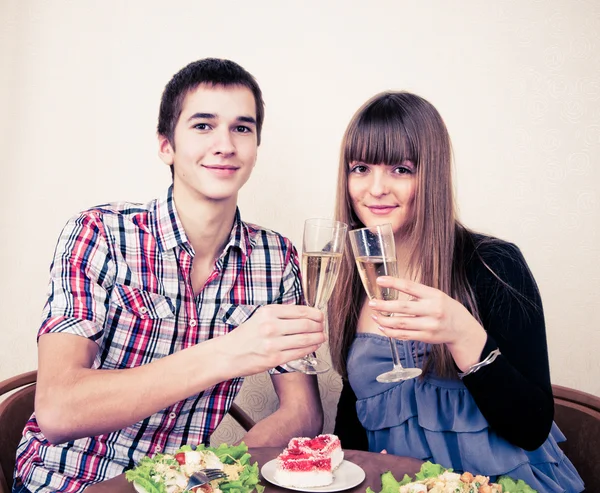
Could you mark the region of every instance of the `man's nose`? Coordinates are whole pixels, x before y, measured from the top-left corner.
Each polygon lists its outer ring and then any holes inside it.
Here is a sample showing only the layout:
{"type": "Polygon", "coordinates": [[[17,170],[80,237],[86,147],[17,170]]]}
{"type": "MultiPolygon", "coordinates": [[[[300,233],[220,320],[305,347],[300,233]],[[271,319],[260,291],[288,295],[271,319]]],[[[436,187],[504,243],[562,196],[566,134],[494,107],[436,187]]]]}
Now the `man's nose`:
{"type": "Polygon", "coordinates": [[[231,133],[228,129],[217,129],[214,135],[215,139],[214,144],[214,154],[220,154],[229,155],[235,153],[235,147],[231,133]]]}

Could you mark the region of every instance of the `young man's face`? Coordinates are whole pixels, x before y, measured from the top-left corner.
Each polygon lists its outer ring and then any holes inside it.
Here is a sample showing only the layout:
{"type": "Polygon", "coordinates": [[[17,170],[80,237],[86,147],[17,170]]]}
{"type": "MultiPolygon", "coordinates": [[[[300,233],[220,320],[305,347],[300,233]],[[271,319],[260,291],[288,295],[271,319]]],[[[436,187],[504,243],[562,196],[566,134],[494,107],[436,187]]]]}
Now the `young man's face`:
{"type": "Polygon", "coordinates": [[[201,200],[219,201],[236,200],[238,192],[248,179],[255,164],[257,152],[256,113],[255,100],[251,91],[243,86],[214,86],[202,84],[188,93],[184,100],[182,111],[175,128],[173,147],[165,136],[159,136],[159,155],[165,163],[174,167],[174,190],[179,195],[183,194],[201,200]]]}

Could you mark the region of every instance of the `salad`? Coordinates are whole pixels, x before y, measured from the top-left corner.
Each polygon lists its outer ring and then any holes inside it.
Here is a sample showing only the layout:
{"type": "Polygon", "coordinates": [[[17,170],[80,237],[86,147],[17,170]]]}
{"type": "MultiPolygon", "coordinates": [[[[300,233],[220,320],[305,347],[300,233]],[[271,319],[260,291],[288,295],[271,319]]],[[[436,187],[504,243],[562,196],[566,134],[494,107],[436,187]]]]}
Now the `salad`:
{"type": "MultiPolygon", "coordinates": [[[[468,472],[461,474],[455,473],[450,469],[446,469],[438,464],[434,464],[428,461],[423,464],[420,471],[416,474],[414,479],[406,474],[399,483],[389,471],[382,475],[382,488],[381,493],[499,493],[538,493],[522,480],[516,481],[507,476],[500,476],[497,483],[491,483],[488,476],[474,475],[468,472]]],[[[371,488],[367,488],[367,493],[375,493],[371,488]]]]}
{"type": "Polygon", "coordinates": [[[223,470],[227,477],[215,480],[205,485],[197,487],[194,491],[205,493],[249,493],[256,489],[257,493],[263,493],[264,487],[259,482],[259,472],[257,463],[251,464],[247,446],[243,442],[239,445],[233,446],[222,444],[218,447],[207,447],[201,444],[194,448],[188,445],[184,445],[173,454],[157,454],[152,457],[144,457],[135,468],[126,472],[126,479],[134,484],[136,490],[148,493],[184,493],[190,475],[203,469],[210,468],[223,470]]]}

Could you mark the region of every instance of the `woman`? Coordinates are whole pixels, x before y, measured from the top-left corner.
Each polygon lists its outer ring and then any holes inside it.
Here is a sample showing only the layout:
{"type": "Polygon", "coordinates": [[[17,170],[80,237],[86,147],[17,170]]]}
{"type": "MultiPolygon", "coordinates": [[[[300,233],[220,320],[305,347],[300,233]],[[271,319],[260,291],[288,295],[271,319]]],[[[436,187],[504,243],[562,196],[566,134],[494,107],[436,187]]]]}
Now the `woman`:
{"type": "Polygon", "coordinates": [[[329,308],[330,346],[335,369],[343,375],[344,385],[337,412],[336,432],[346,448],[363,448],[368,441],[368,449],[428,460],[456,469],[495,477],[505,474],[523,480],[540,492],[582,492],[583,484],[573,466],[556,444],[565,438],[553,422],[553,405],[542,304],[537,286],[519,249],[515,245],[474,233],[463,226],[456,218],[451,177],[451,144],[445,124],[436,109],[424,99],[406,92],[387,92],[375,96],[357,111],[346,130],[341,151],[337,200],[336,219],[348,223],[352,229],[391,222],[395,236],[399,278],[379,278],[379,285],[400,291],[397,301],[371,301],[367,300],[351,255],[346,256],[329,308]],[[376,383],[375,377],[392,363],[387,335],[395,338],[403,366],[424,368],[421,378],[390,384],[376,383]],[[395,313],[394,317],[377,316],[379,312],[395,313]]]}

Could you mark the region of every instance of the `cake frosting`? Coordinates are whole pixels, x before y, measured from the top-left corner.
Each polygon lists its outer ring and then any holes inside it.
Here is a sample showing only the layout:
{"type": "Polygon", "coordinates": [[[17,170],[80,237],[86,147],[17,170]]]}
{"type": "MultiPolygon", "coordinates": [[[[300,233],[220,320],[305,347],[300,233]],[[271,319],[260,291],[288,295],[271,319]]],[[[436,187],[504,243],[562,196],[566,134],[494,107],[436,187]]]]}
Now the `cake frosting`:
{"type": "Polygon", "coordinates": [[[277,458],[277,466],[273,477],[279,485],[297,487],[313,487],[330,485],[334,479],[333,471],[343,462],[343,453],[340,442],[337,436],[330,434],[323,434],[314,438],[302,437],[292,438],[285,449],[277,458]]]}

